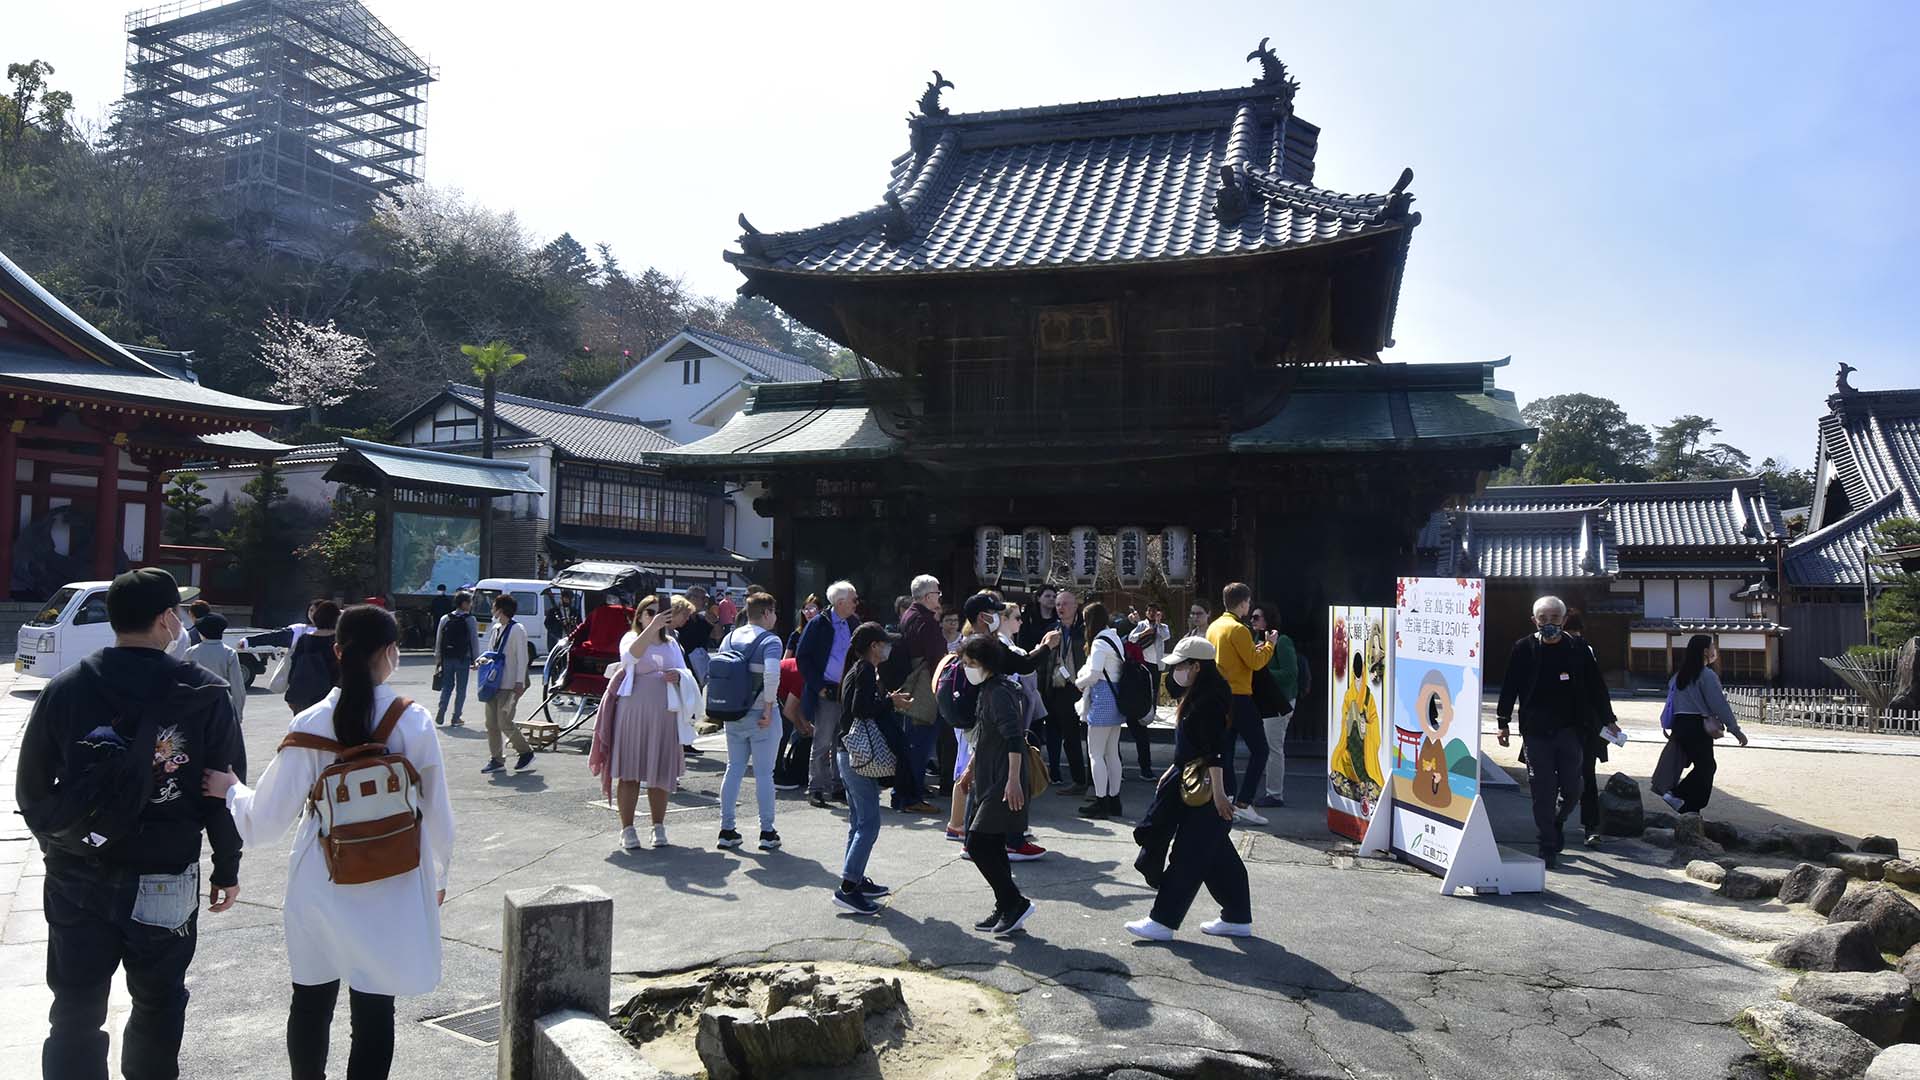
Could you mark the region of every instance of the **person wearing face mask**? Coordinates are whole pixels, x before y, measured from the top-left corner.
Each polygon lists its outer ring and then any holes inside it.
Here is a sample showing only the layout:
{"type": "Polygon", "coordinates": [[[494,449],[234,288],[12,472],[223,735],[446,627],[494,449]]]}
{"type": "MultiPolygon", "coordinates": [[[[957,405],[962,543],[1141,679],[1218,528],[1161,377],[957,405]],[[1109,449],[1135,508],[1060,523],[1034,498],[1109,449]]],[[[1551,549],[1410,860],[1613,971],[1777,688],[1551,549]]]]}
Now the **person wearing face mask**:
{"type": "Polygon", "coordinates": [[[1730,732],[1743,748],[1749,740],[1739,726],[1712,665],[1719,659],[1710,635],[1692,635],[1676,674],[1670,679],[1667,702],[1662,715],[1662,728],[1668,739],[1650,787],[1678,813],[1698,813],[1711,798],[1713,779],[1717,769],[1714,740],[1730,732]],[[1683,780],[1678,773],[1689,763],[1692,767],[1683,780]]]}
{"type": "Polygon", "coordinates": [[[1084,725],[1079,712],[1082,693],[1075,683],[1075,677],[1086,661],[1088,644],[1087,625],[1081,617],[1079,594],[1071,589],[1060,589],[1055,596],[1057,627],[1061,633],[1059,646],[1050,652],[1048,668],[1041,673],[1047,702],[1046,731],[1050,778],[1055,785],[1062,785],[1061,761],[1064,751],[1070,780],[1065,789],[1069,796],[1083,796],[1089,791],[1090,769],[1084,745],[1084,725]]]}
{"type": "Polygon", "coordinates": [[[1022,929],[1037,907],[1020,892],[1012,877],[1009,844],[1024,836],[1027,828],[1026,748],[1021,691],[1014,679],[1006,677],[1011,654],[994,634],[967,637],[958,655],[966,682],[977,688],[974,726],[968,733],[974,744],[970,765],[972,774],[966,811],[966,852],[994,893],[995,904],[987,917],[975,923],[975,928],[1005,937],[1022,929]]]}
{"type": "Polygon", "coordinates": [[[900,687],[910,695],[913,703],[906,709],[906,751],[896,776],[892,805],[895,810],[914,814],[935,813],[938,809],[929,801],[927,766],[940,741],[936,703],[931,686],[932,669],[949,652],[940,614],[943,587],[937,578],[925,574],[915,577],[910,584],[911,601],[898,627],[901,640],[890,659],[897,668],[904,657],[906,673],[900,687]]]}
{"type": "Polygon", "coordinates": [[[844,673],[838,697],[839,705],[832,732],[821,731],[816,737],[832,742],[836,763],[847,793],[849,816],[849,831],[840,884],[833,897],[836,907],[866,917],[879,913],[877,901],[891,892],[866,876],[866,867],[880,827],[879,782],[855,771],[844,743],[856,720],[872,721],[897,755],[901,751],[897,711],[911,706],[911,697],[904,691],[885,692],[878,673],[898,639],[876,622],[866,622],[853,630],[844,659],[844,673]]]}
{"type": "Polygon", "coordinates": [[[1584,757],[1589,738],[1613,717],[1607,691],[1592,650],[1564,630],[1567,607],[1557,596],[1543,596],[1533,604],[1536,632],[1518,640],[1513,646],[1496,709],[1499,745],[1508,747],[1513,713],[1518,705],[1520,731],[1530,774],[1530,789],[1541,857],[1549,868],[1555,867],[1564,844],[1562,807],[1577,808],[1582,794],[1584,757]]]}
{"type": "Polygon", "coordinates": [[[208,769],[201,780],[205,795],[223,800],[247,845],[271,844],[294,825],[282,919],[293,987],[286,1036],[292,1076],[298,1080],[325,1076],[331,1023],[342,980],[348,986],[352,1035],[347,1077],[380,1080],[388,1076],[394,1045],[394,997],[430,993],[440,983],[442,964],[439,907],[444,900],[455,832],[440,747],[431,715],[425,707],[402,699],[386,683],[399,664],[397,624],[386,609],[364,605],[347,608],[336,623],[341,685],[318,704],[293,719],[289,736],[253,787],[230,771],[208,769]],[[335,885],[322,849],[317,815],[303,812],[320,773],[335,761],[337,750],[314,748],[313,744],[350,747],[383,742],[388,753],[403,755],[417,774],[419,861],[415,869],[365,884],[335,885]]]}

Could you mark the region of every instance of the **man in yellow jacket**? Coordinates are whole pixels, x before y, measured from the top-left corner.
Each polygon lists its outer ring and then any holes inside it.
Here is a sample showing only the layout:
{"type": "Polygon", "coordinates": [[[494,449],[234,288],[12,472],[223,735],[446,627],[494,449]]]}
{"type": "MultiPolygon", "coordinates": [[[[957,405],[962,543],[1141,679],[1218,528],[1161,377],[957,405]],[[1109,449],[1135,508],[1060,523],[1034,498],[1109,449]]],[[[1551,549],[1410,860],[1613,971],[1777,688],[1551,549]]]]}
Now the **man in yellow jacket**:
{"type": "Polygon", "coordinates": [[[1270,750],[1253,695],[1252,678],[1263,677],[1274,650],[1277,632],[1270,629],[1257,644],[1245,622],[1251,608],[1253,594],[1248,584],[1235,582],[1226,586],[1222,594],[1223,613],[1207,628],[1206,637],[1215,650],[1218,669],[1228,682],[1232,693],[1231,725],[1225,771],[1226,786],[1234,795],[1234,820],[1245,824],[1264,825],[1269,821],[1251,806],[1264,774],[1270,750]],[[1235,790],[1233,760],[1233,735],[1247,743],[1249,760],[1239,788],[1235,790]]]}

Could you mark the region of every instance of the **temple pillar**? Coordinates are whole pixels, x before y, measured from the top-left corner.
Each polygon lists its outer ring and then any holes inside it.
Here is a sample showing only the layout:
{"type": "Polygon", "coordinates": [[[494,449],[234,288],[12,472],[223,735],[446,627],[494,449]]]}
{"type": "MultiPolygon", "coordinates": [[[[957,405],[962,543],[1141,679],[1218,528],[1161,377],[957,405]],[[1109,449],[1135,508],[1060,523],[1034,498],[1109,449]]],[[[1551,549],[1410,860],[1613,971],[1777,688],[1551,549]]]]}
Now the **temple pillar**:
{"type": "Polygon", "coordinates": [[[149,461],[149,471],[146,496],[146,512],[144,524],[143,561],[150,565],[159,563],[164,509],[163,479],[162,466],[158,460],[149,461]]]}
{"type": "Polygon", "coordinates": [[[119,478],[120,447],[114,440],[108,440],[101,447],[102,459],[100,473],[98,501],[95,518],[95,538],[94,571],[96,579],[110,580],[114,576],[121,535],[119,478]]]}
{"type": "Polygon", "coordinates": [[[13,545],[18,529],[19,509],[16,489],[18,436],[15,426],[21,421],[9,421],[0,430],[0,599],[10,598],[12,581],[13,545]]]}

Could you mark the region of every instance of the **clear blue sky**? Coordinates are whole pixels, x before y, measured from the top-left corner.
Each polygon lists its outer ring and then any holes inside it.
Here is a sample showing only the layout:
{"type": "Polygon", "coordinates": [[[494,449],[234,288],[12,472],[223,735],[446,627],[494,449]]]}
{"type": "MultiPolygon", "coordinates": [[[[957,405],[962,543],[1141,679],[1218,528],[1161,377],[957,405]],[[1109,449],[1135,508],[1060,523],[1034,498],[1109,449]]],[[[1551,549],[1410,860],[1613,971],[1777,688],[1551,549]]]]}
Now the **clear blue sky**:
{"type": "MultiPolygon", "coordinates": [[[[1243,55],[1266,35],[1303,85],[1296,108],[1322,128],[1317,181],[1338,191],[1383,191],[1410,164],[1424,221],[1414,238],[1391,361],[1515,359],[1499,378],[1523,400],[1574,390],[1611,396],[1649,425],[1689,411],[1718,418],[1734,445],[1806,466],[1837,361],[1854,363],[1860,388],[1920,385],[1920,290],[1913,195],[1920,187],[1920,68],[1911,58],[1920,4],[1327,4],[1227,3],[715,4],[366,0],[372,10],[441,69],[429,106],[426,176],[493,206],[515,209],[537,232],[612,243],[628,266],[657,265],[702,292],[727,295],[739,279],[720,259],[743,209],[762,230],[805,226],[877,203],[889,158],[905,149],[905,119],[933,66],[957,83],[945,102],[962,111],[1222,87],[1253,78],[1243,55]]],[[[28,4],[8,3],[0,59],[47,58],[88,116],[119,92],[124,6],[92,0],[28,4]]]]}

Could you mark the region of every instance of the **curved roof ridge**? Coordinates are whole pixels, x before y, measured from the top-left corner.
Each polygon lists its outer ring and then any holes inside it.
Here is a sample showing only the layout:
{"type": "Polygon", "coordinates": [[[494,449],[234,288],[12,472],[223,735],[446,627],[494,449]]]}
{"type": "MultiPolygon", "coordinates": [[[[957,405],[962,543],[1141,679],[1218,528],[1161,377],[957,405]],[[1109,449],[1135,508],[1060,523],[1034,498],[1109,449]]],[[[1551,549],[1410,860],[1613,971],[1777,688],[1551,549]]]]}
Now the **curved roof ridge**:
{"type": "MultiPolygon", "coordinates": [[[[645,426],[650,423],[638,417],[522,395],[495,389],[496,402],[504,402],[587,418],[645,426]]],[[[462,383],[447,383],[447,390],[463,397],[470,395],[476,399],[484,398],[484,388],[462,383]]]]}

